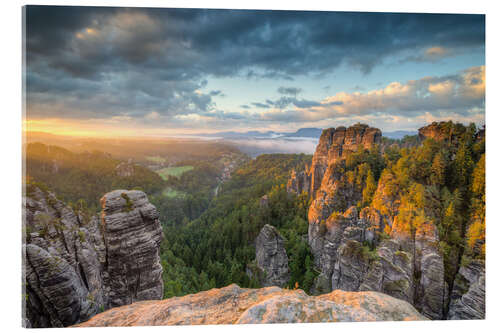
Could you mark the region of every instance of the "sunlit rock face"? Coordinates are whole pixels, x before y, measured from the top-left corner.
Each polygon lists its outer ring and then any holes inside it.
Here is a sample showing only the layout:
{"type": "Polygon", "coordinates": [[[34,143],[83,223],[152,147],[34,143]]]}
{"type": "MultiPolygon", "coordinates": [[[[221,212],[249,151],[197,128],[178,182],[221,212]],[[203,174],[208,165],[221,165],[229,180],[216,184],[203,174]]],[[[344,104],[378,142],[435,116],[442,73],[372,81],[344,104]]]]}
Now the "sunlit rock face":
{"type": "Polygon", "coordinates": [[[311,206],[319,209],[309,211],[309,221],[317,221],[326,219],[332,211],[345,211],[361,199],[361,193],[354,188],[353,184],[344,181],[343,165],[347,156],[361,147],[365,149],[369,149],[381,142],[382,133],[379,129],[370,127],[363,124],[357,124],[348,128],[342,127],[338,127],[334,129],[325,130],[313,158],[311,169],[313,175],[310,193],[314,200],[311,206]],[[317,160],[318,164],[314,163],[317,160]]]}
{"type": "Polygon", "coordinates": [[[349,152],[356,151],[360,145],[367,149],[369,149],[376,144],[381,144],[382,133],[379,129],[370,127],[364,124],[357,124],[347,128],[343,126],[323,130],[314,154],[310,168],[306,168],[305,172],[298,172],[293,174],[291,178],[297,179],[289,183],[287,187],[290,192],[300,193],[304,191],[315,197],[318,190],[321,186],[328,167],[341,159],[346,157],[349,152]]]}
{"type": "Polygon", "coordinates": [[[310,170],[311,180],[310,194],[313,199],[308,212],[309,227],[308,236],[315,262],[321,273],[317,280],[316,287],[316,292],[325,292],[342,286],[347,290],[357,290],[361,285],[358,272],[363,272],[367,270],[367,264],[362,260],[356,260],[352,267],[347,268],[348,260],[340,260],[339,251],[347,256],[352,254],[349,250],[365,241],[376,242],[374,230],[380,228],[381,219],[375,209],[370,215],[365,210],[361,219],[358,211],[354,206],[361,198],[362,194],[354,184],[345,181],[344,166],[347,155],[361,147],[368,149],[381,142],[381,130],[361,124],[357,124],[348,128],[341,126],[324,130],[313,158],[310,170]],[[352,270],[352,276],[346,278],[340,271],[342,267],[346,270],[352,270]],[[348,286],[346,282],[349,278],[352,282],[348,286]],[[379,224],[376,228],[373,224],[379,224]],[[332,278],[335,271],[335,279],[332,278]]]}
{"type": "Polygon", "coordinates": [[[426,139],[433,139],[437,141],[449,141],[454,137],[453,128],[454,127],[446,126],[446,122],[435,122],[431,124],[423,127],[418,130],[419,139],[422,141],[426,139]]]}
{"type": "MultiPolygon", "coordinates": [[[[433,319],[444,319],[447,300],[447,286],[444,280],[444,269],[443,258],[438,249],[439,241],[435,224],[429,221],[422,223],[404,221],[397,218],[400,201],[400,197],[390,197],[385,190],[391,180],[382,177],[374,194],[384,206],[389,215],[384,215],[374,207],[365,207],[360,211],[355,207],[362,198],[360,187],[347,180],[345,170],[347,156],[361,147],[365,149],[370,149],[381,142],[382,134],[380,130],[366,125],[358,124],[348,128],[344,127],[331,128],[323,131],[309,170],[293,173],[288,188],[290,193],[300,193],[305,190],[303,185],[310,181],[309,193],[313,199],[308,212],[309,227],[308,238],[316,267],[320,272],[313,289],[314,293],[319,294],[338,289],[348,291],[370,290],[384,293],[413,304],[422,314],[433,319]]],[[[435,129],[422,130],[422,135],[434,133],[435,129]]]]}
{"type": "Polygon", "coordinates": [[[462,125],[455,124],[450,121],[446,122],[434,122],[429,125],[423,127],[418,130],[418,134],[420,141],[424,141],[426,139],[432,139],[436,141],[454,142],[459,136],[465,132],[465,127],[462,125]]]}
{"type": "MultiPolygon", "coordinates": [[[[420,224],[403,223],[396,217],[392,224],[374,208],[370,207],[363,208],[358,214],[357,208],[353,206],[342,214],[333,212],[326,220],[316,219],[310,220],[308,237],[315,264],[320,272],[315,285],[314,293],[322,293],[338,289],[349,291],[367,290],[378,291],[411,303],[423,314],[432,319],[443,319],[447,293],[447,286],[444,280],[444,267],[443,258],[439,251],[436,226],[430,220],[420,224]],[[391,232],[382,238],[382,230],[391,232]]],[[[317,209],[311,205],[310,211],[317,209]]]]}
{"type": "Polygon", "coordinates": [[[215,324],[285,323],[340,322],[365,321],[381,321],[426,320],[413,306],[406,302],[377,292],[346,292],[339,290],[319,296],[309,296],[301,290],[289,290],[276,287],[270,287],[258,289],[245,289],[233,284],[220,289],[215,289],[181,297],[176,297],[159,301],[138,302],[122,307],[112,309],[95,316],[88,321],[76,326],[83,327],[118,326],[186,325],[215,324]]]}
{"type": "Polygon", "coordinates": [[[159,249],[162,233],[156,208],[148,202],[144,192],[119,190],[108,193],[101,199],[102,207],[101,217],[77,214],[52,194],[30,184],[27,194],[24,198],[24,219],[25,237],[23,241],[23,284],[24,302],[23,324],[28,327],[55,327],[68,326],[86,320],[101,311],[116,306],[128,304],[139,300],[162,299],[163,283],[161,278],[162,268],[160,264],[159,249]]]}

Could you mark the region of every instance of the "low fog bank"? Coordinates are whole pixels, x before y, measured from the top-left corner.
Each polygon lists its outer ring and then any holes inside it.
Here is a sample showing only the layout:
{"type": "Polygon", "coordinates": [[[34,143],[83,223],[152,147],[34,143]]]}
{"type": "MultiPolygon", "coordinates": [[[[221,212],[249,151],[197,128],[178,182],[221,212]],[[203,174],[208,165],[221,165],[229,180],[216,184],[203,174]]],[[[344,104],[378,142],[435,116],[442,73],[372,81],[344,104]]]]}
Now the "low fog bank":
{"type": "Polygon", "coordinates": [[[260,139],[223,140],[225,142],[234,145],[243,152],[253,157],[263,154],[270,153],[298,153],[313,154],[320,138],[307,138],[295,137],[293,138],[260,139]]]}

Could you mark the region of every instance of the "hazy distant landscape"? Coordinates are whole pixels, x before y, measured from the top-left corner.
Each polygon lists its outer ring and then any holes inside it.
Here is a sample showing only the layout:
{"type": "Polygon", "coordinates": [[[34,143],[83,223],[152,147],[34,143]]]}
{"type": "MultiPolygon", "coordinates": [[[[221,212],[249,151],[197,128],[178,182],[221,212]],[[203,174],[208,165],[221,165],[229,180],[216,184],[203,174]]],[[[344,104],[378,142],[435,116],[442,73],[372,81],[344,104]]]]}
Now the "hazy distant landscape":
{"type": "MultiPolygon", "coordinates": [[[[271,131],[265,132],[254,131],[246,132],[219,132],[211,134],[205,134],[201,133],[194,135],[167,137],[163,139],[157,138],[157,141],[185,142],[208,141],[215,143],[221,143],[234,146],[241,151],[253,157],[266,153],[298,153],[313,154],[322,131],[320,128],[304,128],[293,132],[275,132],[271,131]]],[[[77,143],[70,137],[55,136],[51,137],[45,133],[30,133],[27,137],[28,142],[34,142],[39,141],[52,143],[64,147],[64,146],[82,151],[86,149],[91,150],[97,147],[92,145],[92,141],[100,141],[93,139],[85,139],[77,143]]],[[[390,139],[402,139],[406,136],[413,136],[417,134],[417,131],[397,131],[384,133],[384,136],[390,139]]],[[[155,163],[155,158],[162,160],[163,158],[159,156],[150,156],[145,158],[155,163]]],[[[168,163],[164,159],[162,163],[168,163]]],[[[111,145],[112,140],[108,140],[111,145]]]]}
{"type": "MultiPolygon", "coordinates": [[[[257,156],[263,153],[299,153],[312,154],[315,149],[322,131],[320,128],[303,128],[293,132],[275,132],[271,131],[265,132],[254,131],[246,132],[221,132],[208,135],[198,134],[201,138],[206,137],[206,138],[222,140],[235,145],[242,151],[252,156],[257,156]]],[[[384,133],[387,138],[394,139],[401,139],[405,136],[413,136],[418,133],[415,131],[397,131],[384,133]]]]}

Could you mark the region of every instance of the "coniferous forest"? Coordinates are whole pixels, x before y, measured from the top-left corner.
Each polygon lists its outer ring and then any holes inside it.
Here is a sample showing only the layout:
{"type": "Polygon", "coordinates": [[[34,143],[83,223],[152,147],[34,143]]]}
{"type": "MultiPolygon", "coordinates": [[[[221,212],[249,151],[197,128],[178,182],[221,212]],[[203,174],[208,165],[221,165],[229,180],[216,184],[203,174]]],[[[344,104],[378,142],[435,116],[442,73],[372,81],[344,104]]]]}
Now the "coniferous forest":
{"type": "MultiPolygon", "coordinates": [[[[308,210],[312,200],[310,194],[303,192],[292,196],[287,189],[287,182],[292,171],[300,171],[310,166],[312,156],[303,154],[263,154],[254,159],[241,159],[229,178],[220,183],[219,170],[213,161],[183,161],[179,164],[190,163],[194,168],[178,177],[170,176],[165,180],[143,165],[131,163],[132,174],[125,177],[118,172],[124,162],[105,152],[73,153],[63,148],[36,143],[27,145],[27,182],[52,191],[76,210],[87,210],[89,215],[99,211],[99,199],[106,192],[117,188],[138,189],[146,192],[159,213],[164,235],[161,245],[161,262],[163,267],[164,297],[180,296],[235,283],[243,287],[257,288],[262,286],[257,278],[248,273],[255,261],[255,240],[263,226],[268,224],[277,228],[284,239],[290,273],[286,288],[299,288],[311,293],[319,272],[314,263],[314,258],[307,240],[308,228],[308,210]],[[165,187],[183,194],[172,197],[164,195],[165,187]],[[219,185],[216,195],[213,190],[219,185]]],[[[452,286],[459,267],[475,259],[484,260],[485,252],[485,150],[484,137],[478,137],[478,130],[474,124],[467,126],[456,123],[440,123],[439,133],[453,133],[446,138],[419,140],[418,136],[395,140],[386,139],[366,150],[361,146],[334,165],[335,172],[342,174],[338,187],[349,188],[360,194],[350,204],[361,210],[366,207],[372,207],[388,218],[397,218],[402,228],[417,230],[419,224],[429,220],[436,226],[439,236],[439,250],[443,257],[445,277],[448,286],[452,286]]],[[[340,215],[349,208],[342,196],[334,198],[334,210],[340,215]]],[[[389,238],[390,230],[381,230],[380,238],[389,238]]],[[[374,248],[365,243],[364,251],[369,254],[374,248]]]]}

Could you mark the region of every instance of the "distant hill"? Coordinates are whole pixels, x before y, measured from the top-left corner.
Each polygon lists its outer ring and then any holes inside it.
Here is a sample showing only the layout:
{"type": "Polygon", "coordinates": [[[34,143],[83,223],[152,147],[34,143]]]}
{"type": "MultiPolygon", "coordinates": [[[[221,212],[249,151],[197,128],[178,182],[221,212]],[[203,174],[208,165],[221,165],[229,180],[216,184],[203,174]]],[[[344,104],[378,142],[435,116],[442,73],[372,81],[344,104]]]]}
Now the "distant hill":
{"type": "Polygon", "coordinates": [[[241,132],[229,131],[219,132],[207,134],[198,134],[199,136],[212,137],[220,137],[226,139],[234,139],[257,138],[263,138],[294,137],[298,137],[319,138],[323,129],[317,128],[301,128],[294,132],[287,132],[265,131],[251,131],[241,132]]]}
{"type": "MultiPolygon", "coordinates": [[[[211,137],[219,137],[225,139],[234,139],[232,140],[255,138],[267,138],[271,139],[276,138],[295,138],[299,137],[308,138],[315,138],[319,139],[323,130],[324,129],[318,128],[301,128],[294,132],[287,132],[265,131],[255,131],[239,132],[231,131],[219,132],[207,134],[199,134],[200,136],[211,137]]],[[[417,131],[409,131],[397,130],[399,131],[384,132],[382,133],[385,137],[393,139],[401,139],[408,135],[408,136],[417,135],[417,131]]]]}
{"type": "Polygon", "coordinates": [[[307,137],[318,138],[321,136],[322,130],[323,129],[317,128],[301,128],[294,133],[289,133],[284,136],[291,137],[307,137]]]}

